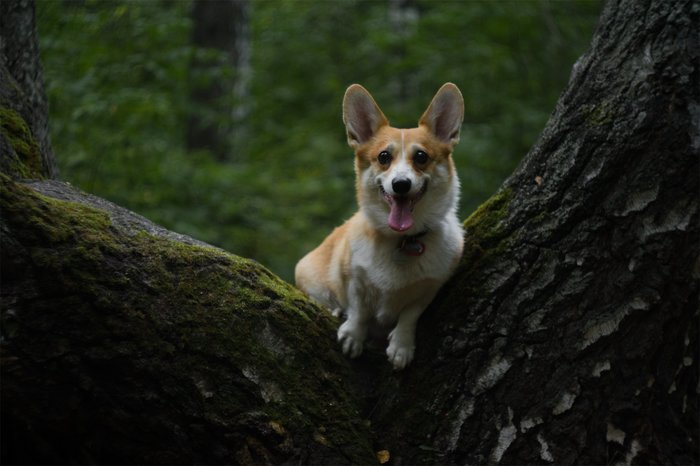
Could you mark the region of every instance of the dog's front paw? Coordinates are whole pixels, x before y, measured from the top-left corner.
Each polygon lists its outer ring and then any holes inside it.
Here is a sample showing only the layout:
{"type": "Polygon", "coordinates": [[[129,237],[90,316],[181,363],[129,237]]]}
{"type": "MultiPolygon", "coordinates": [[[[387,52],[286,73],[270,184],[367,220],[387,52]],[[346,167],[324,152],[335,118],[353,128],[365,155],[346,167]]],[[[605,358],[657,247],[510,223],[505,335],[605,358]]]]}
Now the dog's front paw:
{"type": "Polygon", "coordinates": [[[347,319],[338,329],[338,340],[341,345],[344,354],[352,358],[358,357],[363,352],[363,345],[366,335],[366,330],[360,326],[354,325],[347,319]]]}
{"type": "Polygon", "coordinates": [[[392,364],[395,370],[401,370],[410,364],[414,356],[414,346],[403,346],[395,345],[392,341],[387,348],[386,352],[390,363],[392,364]]]}

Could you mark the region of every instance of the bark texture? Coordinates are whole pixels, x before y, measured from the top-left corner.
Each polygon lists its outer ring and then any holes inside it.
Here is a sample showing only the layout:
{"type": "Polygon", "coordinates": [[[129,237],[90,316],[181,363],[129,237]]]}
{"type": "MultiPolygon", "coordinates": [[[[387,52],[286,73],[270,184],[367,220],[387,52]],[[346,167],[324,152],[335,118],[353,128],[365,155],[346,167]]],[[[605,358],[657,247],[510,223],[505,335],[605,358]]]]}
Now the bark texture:
{"type": "MultiPolygon", "coordinates": [[[[39,154],[41,158],[38,168],[43,176],[53,179],[58,173],[50,140],[48,114],[48,102],[44,87],[37,35],[34,2],[29,0],[3,0],[0,5],[0,77],[6,82],[0,95],[0,122],[4,138],[15,136],[23,128],[18,128],[15,114],[19,113],[25,121],[33,137],[33,142],[36,147],[31,149],[32,153],[20,150],[15,154],[17,158],[26,160],[39,154]]],[[[0,141],[0,147],[4,151],[8,146],[7,141],[0,141]]],[[[27,166],[33,169],[36,164],[36,160],[30,160],[27,166]]]]}
{"type": "Polygon", "coordinates": [[[700,141],[699,3],[688,1],[608,1],[589,52],[576,63],[569,83],[539,141],[495,197],[466,221],[467,241],[463,265],[422,322],[415,365],[400,378],[385,381],[381,418],[383,432],[404,463],[603,464],[625,463],[698,464],[698,305],[699,243],[698,212],[700,141]]]}
{"type": "Polygon", "coordinates": [[[366,464],[387,459],[392,464],[639,464],[699,464],[698,446],[700,227],[698,194],[700,190],[700,7],[690,0],[609,1],[589,51],[574,67],[571,79],[539,141],[502,188],[464,223],[467,234],[463,263],[419,322],[416,360],[405,372],[391,372],[381,345],[352,363],[341,355],[334,340],[337,321],[259,265],[164,230],[123,209],[55,181],[19,182],[0,174],[1,291],[2,455],[3,463],[243,463],[366,464]]]}

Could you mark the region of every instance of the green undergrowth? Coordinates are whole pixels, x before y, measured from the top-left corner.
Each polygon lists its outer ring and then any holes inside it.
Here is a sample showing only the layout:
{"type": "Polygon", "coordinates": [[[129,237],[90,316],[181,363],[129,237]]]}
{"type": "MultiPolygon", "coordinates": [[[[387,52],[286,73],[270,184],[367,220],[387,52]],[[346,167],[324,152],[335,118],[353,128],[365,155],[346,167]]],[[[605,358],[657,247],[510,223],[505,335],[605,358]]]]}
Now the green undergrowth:
{"type": "MultiPolygon", "coordinates": [[[[32,320],[53,329],[41,357],[49,357],[70,347],[69,351],[93,363],[113,364],[116,359],[129,367],[127,374],[142,373],[144,380],[127,379],[118,383],[129,385],[145,384],[147,388],[121,387],[132,396],[150,396],[162,402],[180,403],[183,414],[226,429],[248,422],[269,426],[278,442],[315,443],[318,447],[343,451],[348,458],[368,458],[371,450],[365,428],[348,424],[357,414],[356,403],[343,382],[350,376],[346,360],[339,354],[334,339],[335,319],[312,303],[300,292],[257,263],[208,246],[190,245],[143,231],[126,231],[112,223],[108,212],[74,202],[52,199],[0,174],[0,207],[3,213],[3,278],[31,272],[37,292],[11,343],[21,344],[21,325],[31,325],[32,320]]],[[[282,458],[269,451],[270,458],[282,458]]]]}
{"type": "Polygon", "coordinates": [[[30,130],[26,122],[19,113],[7,107],[0,107],[0,128],[1,136],[7,140],[12,150],[7,153],[0,154],[0,169],[15,178],[28,178],[38,179],[43,178],[42,171],[42,161],[39,147],[30,130]]]}

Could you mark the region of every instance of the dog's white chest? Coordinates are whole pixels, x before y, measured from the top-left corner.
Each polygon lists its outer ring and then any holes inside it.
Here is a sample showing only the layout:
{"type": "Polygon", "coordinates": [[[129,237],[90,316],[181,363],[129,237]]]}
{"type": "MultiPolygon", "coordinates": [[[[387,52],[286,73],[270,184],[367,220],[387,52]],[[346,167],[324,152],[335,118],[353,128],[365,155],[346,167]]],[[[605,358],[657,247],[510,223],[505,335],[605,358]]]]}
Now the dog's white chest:
{"type": "Polygon", "coordinates": [[[420,239],[422,251],[421,255],[410,255],[406,250],[401,248],[401,239],[390,239],[373,242],[366,242],[358,241],[351,245],[352,250],[351,269],[353,275],[363,277],[368,286],[376,287],[384,292],[401,290],[414,284],[426,280],[434,280],[442,283],[449,277],[454,267],[455,259],[461,253],[461,234],[456,232],[448,237],[442,232],[432,232],[420,239]]]}

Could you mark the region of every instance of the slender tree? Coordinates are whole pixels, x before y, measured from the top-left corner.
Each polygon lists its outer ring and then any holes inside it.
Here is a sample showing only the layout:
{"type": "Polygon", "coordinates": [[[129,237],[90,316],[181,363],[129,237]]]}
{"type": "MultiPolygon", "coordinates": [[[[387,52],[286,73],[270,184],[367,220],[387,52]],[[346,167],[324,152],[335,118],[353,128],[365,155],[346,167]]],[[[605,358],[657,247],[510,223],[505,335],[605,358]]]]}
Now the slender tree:
{"type": "MultiPolygon", "coordinates": [[[[698,119],[700,10],[692,0],[609,0],[589,50],[574,66],[571,78],[538,142],[499,191],[464,223],[467,235],[463,263],[419,322],[416,360],[403,372],[393,372],[378,349],[352,363],[341,355],[334,340],[336,320],[257,264],[166,231],[129,212],[56,181],[14,181],[0,174],[2,357],[2,462],[241,463],[368,464],[377,461],[405,464],[547,463],[558,464],[698,464],[698,389],[700,124],[698,119]]],[[[3,134],[4,147],[22,143],[3,134]]],[[[0,91],[5,96],[8,80],[2,75],[0,91]]]]}
{"type": "Polygon", "coordinates": [[[189,118],[186,143],[189,150],[203,149],[210,151],[220,160],[231,159],[235,142],[242,139],[245,132],[244,123],[248,105],[248,82],[250,49],[249,26],[249,0],[194,0],[192,4],[191,14],[193,23],[192,42],[196,50],[191,68],[191,94],[192,110],[189,118]],[[221,76],[220,69],[230,70],[230,74],[221,76]]]}
{"type": "Polygon", "coordinates": [[[399,102],[405,101],[410,93],[417,91],[417,85],[415,76],[411,73],[406,73],[404,63],[408,48],[412,38],[415,35],[417,23],[420,19],[419,14],[419,10],[416,4],[415,0],[388,0],[389,4],[388,13],[388,22],[393,32],[392,37],[394,45],[391,51],[392,56],[388,57],[388,62],[392,65],[393,73],[393,81],[395,100],[399,102]]]}

